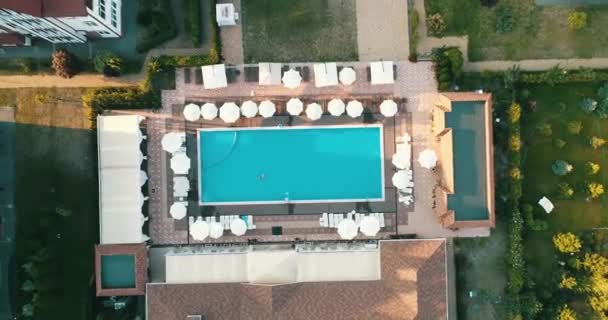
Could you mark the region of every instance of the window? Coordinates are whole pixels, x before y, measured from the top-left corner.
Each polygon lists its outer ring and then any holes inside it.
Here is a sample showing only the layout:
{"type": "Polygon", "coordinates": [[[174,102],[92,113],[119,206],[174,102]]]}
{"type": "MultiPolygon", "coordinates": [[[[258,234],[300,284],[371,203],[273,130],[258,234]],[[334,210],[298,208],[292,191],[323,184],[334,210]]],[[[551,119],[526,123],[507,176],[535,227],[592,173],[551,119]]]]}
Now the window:
{"type": "Polygon", "coordinates": [[[106,17],[105,6],[101,1],[101,0],[100,1],[99,10],[99,14],[101,18],[105,19],[106,17]]]}
{"type": "Polygon", "coordinates": [[[116,20],[112,20],[111,23],[113,27],[117,28],[117,24],[116,20]]]}
{"type": "Polygon", "coordinates": [[[85,21],[84,24],[88,26],[97,26],[97,23],[90,21],[85,21]]]}
{"type": "Polygon", "coordinates": [[[111,33],[107,31],[99,31],[99,34],[103,35],[107,35],[111,33]]]}

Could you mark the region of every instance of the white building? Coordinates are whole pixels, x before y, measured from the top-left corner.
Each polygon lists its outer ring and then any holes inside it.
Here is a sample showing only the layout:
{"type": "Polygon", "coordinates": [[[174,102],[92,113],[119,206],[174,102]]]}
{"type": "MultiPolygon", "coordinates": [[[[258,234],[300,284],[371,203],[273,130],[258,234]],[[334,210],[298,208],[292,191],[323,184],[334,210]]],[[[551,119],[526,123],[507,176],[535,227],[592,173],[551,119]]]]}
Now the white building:
{"type": "Polygon", "coordinates": [[[29,37],[38,37],[53,43],[84,43],[89,38],[115,38],[121,36],[121,16],[122,0],[0,0],[0,35],[19,35],[29,37]]]}

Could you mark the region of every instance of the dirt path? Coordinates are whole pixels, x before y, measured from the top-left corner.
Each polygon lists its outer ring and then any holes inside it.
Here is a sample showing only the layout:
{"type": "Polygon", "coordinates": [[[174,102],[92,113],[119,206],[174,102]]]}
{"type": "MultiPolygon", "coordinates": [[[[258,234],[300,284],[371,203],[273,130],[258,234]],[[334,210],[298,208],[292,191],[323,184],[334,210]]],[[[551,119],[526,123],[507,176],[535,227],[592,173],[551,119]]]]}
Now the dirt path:
{"type": "Polygon", "coordinates": [[[137,84],[141,78],[140,78],[139,74],[116,78],[107,78],[101,75],[88,74],[84,75],[77,75],[69,79],[53,75],[22,75],[0,76],[0,88],[15,88],[38,87],[102,87],[113,86],[117,87],[124,86],[132,86],[137,84]]]}
{"type": "Polygon", "coordinates": [[[374,1],[364,0],[357,0],[356,5],[357,27],[357,38],[359,57],[359,61],[374,61],[383,59],[388,60],[407,60],[409,53],[408,18],[407,10],[407,0],[378,0],[374,1]]]}

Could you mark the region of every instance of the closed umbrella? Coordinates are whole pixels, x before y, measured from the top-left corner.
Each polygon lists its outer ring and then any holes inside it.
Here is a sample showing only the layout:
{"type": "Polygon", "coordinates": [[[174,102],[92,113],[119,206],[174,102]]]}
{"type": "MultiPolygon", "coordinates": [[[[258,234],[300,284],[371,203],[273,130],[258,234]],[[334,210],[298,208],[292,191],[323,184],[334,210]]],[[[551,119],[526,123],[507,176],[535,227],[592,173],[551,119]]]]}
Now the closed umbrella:
{"type": "Polygon", "coordinates": [[[544,195],[538,202],[539,205],[544,209],[546,213],[549,213],[553,211],[554,207],[553,203],[546,197],[544,195]]]}
{"type": "Polygon", "coordinates": [[[342,84],[347,85],[351,85],[355,82],[356,78],[356,74],[353,68],[347,67],[342,69],[339,73],[339,79],[342,84]]]}
{"type": "Polygon", "coordinates": [[[323,111],[321,107],[318,103],[312,103],[307,106],[306,110],[306,114],[309,119],[314,121],[320,119],[323,113],[323,111]]]}
{"type": "Polygon", "coordinates": [[[247,229],[247,226],[244,220],[238,218],[233,220],[232,220],[230,224],[230,228],[232,233],[237,236],[241,236],[245,234],[247,229]]]}
{"type": "Polygon", "coordinates": [[[287,103],[287,111],[290,115],[295,116],[299,116],[303,111],[303,103],[300,99],[296,98],[291,98],[287,103]]]}
{"type": "Polygon", "coordinates": [[[361,219],[360,225],[360,229],[363,234],[367,236],[375,236],[380,230],[380,222],[378,218],[376,217],[370,216],[366,216],[361,219]]]}
{"type": "Polygon", "coordinates": [[[224,229],[222,225],[219,222],[213,221],[209,224],[209,236],[214,239],[218,239],[219,238],[223,235],[224,229]]]}
{"type": "Polygon", "coordinates": [[[250,100],[244,102],[241,106],[241,114],[247,118],[251,118],[255,117],[258,111],[258,108],[256,103],[250,100]]]}
{"type": "Polygon", "coordinates": [[[332,99],[328,104],[328,112],[333,116],[341,116],[345,111],[345,106],[344,102],[340,99],[332,99]]]}
{"type": "Polygon", "coordinates": [[[437,155],[433,150],[429,149],[425,149],[419,154],[418,161],[422,167],[429,169],[431,169],[435,167],[438,160],[437,155]]]}
{"type": "Polygon", "coordinates": [[[186,120],[191,121],[195,121],[199,120],[201,115],[201,111],[198,105],[191,103],[184,107],[183,114],[186,120]]]}
{"type": "Polygon", "coordinates": [[[190,226],[190,234],[194,240],[202,241],[203,240],[209,236],[209,224],[201,220],[197,220],[191,225],[190,226]]]}
{"type": "Polygon", "coordinates": [[[232,102],[227,102],[229,103],[224,103],[220,109],[220,117],[224,122],[229,123],[233,123],[237,121],[239,119],[240,115],[240,110],[236,104],[232,102]]]}
{"type": "Polygon", "coordinates": [[[409,169],[410,165],[410,159],[405,156],[407,155],[403,152],[398,152],[393,155],[392,160],[392,164],[396,167],[400,169],[409,169]]]}
{"type": "Polygon", "coordinates": [[[182,145],[185,137],[184,133],[171,132],[166,134],[165,134],[161,140],[161,145],[163,149],[164,150],[168,152],[173,153],[177,151],[182,145]]]}
{"type": "Polygon", "coordinates": [[[349,101],[346,107],[347,114],[351,117],[354,118],[361,116],[363,109],[362,103],[356,100],[351,100],[353,101],[349,101]]]}
{"type": "Polygon", "coordinates": [[[173,185],[174,193],[179,196],[187,196],[187,194],[190,189],[189,180],[184,176],[173,177],[173,185]]]}
{"type": "Polygon", "coordinates": [[[391,117],[393,116],[397,113],[398,109],[397,104],[392,100],[384,100],[380,105],[380,111],[383,116],[387,117],[391,117]]]}
{"type": "Polygon", "coordinates": [[[393,185],[398,189],[404,189],[407,187],[407,183],[408,179],[407,172],[406,170],[399,170],[393,175],[392,180],[393,185]]]}
{"type": "Polygon", "coordinates": [[[204,120],[211,120],[215,119],[218,115],[218,109],[216,105],[212,103],[206,103],[201,106],[201,115],[204,120]]]}
{"type": "Polygon", "coordinates": [[[172,218],[179,220],[183,219],[186,216],[187,212],[187,208],[181,203],[173,203],[170,208],[169,212],[172,218]]]}
{"type": "Polygon", "coordinates": [[[292,89],[296,88],[300,85],[302,78],[299,73],[299,72],[293,69],[289,70],[283,74],[282,80],[285,87],[292,89]]]}
{"type": "Polygon", "coordinates": [[[339,235],[342,239],[351,240],[355,238],[357,234],[358,230],[357,226],[354,220],[350,219],[343,219],[338,225],[338,233],[339,235]]]}
{"type": "Polygon", "coordinates": [[[271,117],[275,114],[276,110],[275,104],[268,100],[265,100],[260,103],[259,108],[259,112],[262,117],[267,118],[271,117]]]}
{"type": "Polygon", "coordinates": [[[186,155],[185,153],[178,153],[172,157],[171,160],[171,168],[174,172],[176,174],[187,174],[190,168],[190,160],[186,155]]]}

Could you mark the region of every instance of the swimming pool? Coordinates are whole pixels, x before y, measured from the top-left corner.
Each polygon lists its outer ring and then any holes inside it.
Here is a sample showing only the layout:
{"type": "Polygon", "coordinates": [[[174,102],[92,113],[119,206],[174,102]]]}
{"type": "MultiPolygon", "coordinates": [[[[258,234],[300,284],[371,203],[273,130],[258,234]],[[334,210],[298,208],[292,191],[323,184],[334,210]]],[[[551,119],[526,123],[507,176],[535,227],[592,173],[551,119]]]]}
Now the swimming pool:
{"type": "Polygon", "coordinates": [[[135,288],[136,285],[135,280],[135,255],[101,255],[101,283],[103,289],[135,288]]]}
{"type": "Polygon", "coordinates": [[[361,126],[270,127],[266,128],[243,128],[199,129],[198,134],[199,204],[204,205],[291,203],[384,201],[383,130],[382,124],[361,126]]]}

